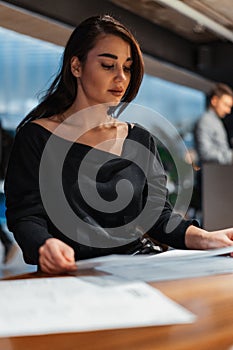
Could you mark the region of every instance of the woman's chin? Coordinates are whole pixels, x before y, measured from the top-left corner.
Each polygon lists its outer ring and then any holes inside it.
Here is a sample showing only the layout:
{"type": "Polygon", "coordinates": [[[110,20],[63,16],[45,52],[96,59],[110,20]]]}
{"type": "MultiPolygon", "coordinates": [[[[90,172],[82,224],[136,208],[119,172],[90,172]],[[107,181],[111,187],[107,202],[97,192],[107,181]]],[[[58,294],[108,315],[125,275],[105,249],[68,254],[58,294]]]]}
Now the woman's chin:
{"type": "Polygon", "coordinates": [[[117,100],[111,101],[106,103],[108,107],[117,107],[121,102],[121,100],[119,99],[117,100]]]}

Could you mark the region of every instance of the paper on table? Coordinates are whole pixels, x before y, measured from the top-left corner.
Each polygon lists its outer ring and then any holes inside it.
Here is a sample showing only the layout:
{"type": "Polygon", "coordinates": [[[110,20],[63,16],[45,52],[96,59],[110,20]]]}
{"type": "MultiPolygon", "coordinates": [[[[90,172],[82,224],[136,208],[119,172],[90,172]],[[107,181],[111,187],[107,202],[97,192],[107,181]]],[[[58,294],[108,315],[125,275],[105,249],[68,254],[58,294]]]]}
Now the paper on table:
{"type": "Polygon", "coordinates": [[[173,260],[171,261],[177,260],[198,259],[202,257],[205,258],[209,257],[222,255],[227,254],[233,252],[233,246],[229,246],[231,247],[226,247],[217,249],[205,250],[177,250],[179,249],[170,250],[164,253],[155,255],[138,255],[134,256],[126,255],[111,255],[88,259],[84,260],[76,261],[79,270],[95,268],[103,265],[110,266],[116,265],[117,266],[123,265],[130,263],[130,264],[141,263],[148,263],[148,258],[150,261],[153,260],[163,259],[167,261],[173,260]]]}
{"type": "Polygon", "coordinates": [[[0,281],[0,336],[22,336],[40,334],[86,331],[117,328],[150,326],[193,322],[196,318],[193,314],[169,299],[157,290],[142,282],[125,283],[101,287],[74,277],[65,277],[63,278],[51,278],[5,281],[0,281]]]}
{"type": "Polygon", "coordinates": [[[210,258],[204,258],[192,260],[186,262],[183,260],[179,262],[177,260],[172,262],[172,260],[170,264],[164,262],[160,260],[145,264],[130,264],[122,266],[103,266],[96,269],[129,280],[152,281],[159,281],[174,280],[179,279],[214,275],[218,274],[233,273],[233,259],[224,257],[212,257],[210,258]]]}
{"type": "Polygon", "coordinates": [[[221,248],[206,250],[183,250],[175,249],[169,250],[163,254],[158,256],[161,258],[172,258],[172,261],[176,256],[179,260],[182,259],[186,259],[184,260],[191,259],[198,259],[202,257],[204,258],[225,255],[229,254],[233,252],[233,246],[229,246],[221,248]]]}
{"type": "Polygon", "coordinates": [[[175,279],[196,277],[216,274],[233,273],[233,258],[223,256],[223,254],[227,254],[233,251],[233,247],[225,247],[227,248],[216,249],[207,251],[173,250],[157,255],[146,257],[142,260],[131,260],[126,261],[122,264],[120,259],[117,265],[115,261],[109,264],[106,263],[101,266],[97,267],[97,269],[114,275],[123,278],[130,280],[153,281],[175,280],[175,279]]]}

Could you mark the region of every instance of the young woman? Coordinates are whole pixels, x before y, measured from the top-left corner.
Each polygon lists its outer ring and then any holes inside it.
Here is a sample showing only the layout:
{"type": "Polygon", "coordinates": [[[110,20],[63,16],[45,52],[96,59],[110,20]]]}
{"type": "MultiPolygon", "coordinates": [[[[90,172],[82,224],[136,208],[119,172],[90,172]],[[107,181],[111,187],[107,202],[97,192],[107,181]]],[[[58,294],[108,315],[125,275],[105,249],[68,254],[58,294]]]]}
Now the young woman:
{"type": "Polygon", "coordinates": [[[176,248],[188,249],[207,249],[233,245],[233,228],[210,233],[199,228],[195,221],[186,221],[177,214],[172,214],[172,209],[167,199],[166,180],[156,148],[156,142],[150,133],[138,125],[117,121],[116,117],[137,94],[143,75],[143,66],[142,55],[138,44],[128,29],[112,17],[105,15],[90,18],[81,23],[73,32],[65,48],[62,67],[43,100],[19,125],[9,164],[5,185],[8,227],[13,233],[23,252],[25,261],[31,264],[38,264],[43,271],[49,273],[60,273],[76,270],[76,260],[114,253],[129,254],[147,251],[142,237],[145,233],[156,240],[176,248]]]}

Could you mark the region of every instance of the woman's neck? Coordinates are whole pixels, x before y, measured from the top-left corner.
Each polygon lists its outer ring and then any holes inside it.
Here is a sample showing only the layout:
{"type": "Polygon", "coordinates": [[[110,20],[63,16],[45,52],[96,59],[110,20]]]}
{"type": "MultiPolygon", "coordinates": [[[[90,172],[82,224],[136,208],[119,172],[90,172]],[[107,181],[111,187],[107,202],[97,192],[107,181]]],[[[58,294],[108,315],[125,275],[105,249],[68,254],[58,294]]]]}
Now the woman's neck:
{"type": "Polygon", "coordinates": [[[72,106],[63,113],[60,116],[61,123],[72,125],[78,127],[82,129],[87,129],[99,127],[110,124],[114,123],[115,119],[108,115],[107,110],[109,108],[105,105],[97,105],[86,108],[82,108],[75,102],[72,106]]]}

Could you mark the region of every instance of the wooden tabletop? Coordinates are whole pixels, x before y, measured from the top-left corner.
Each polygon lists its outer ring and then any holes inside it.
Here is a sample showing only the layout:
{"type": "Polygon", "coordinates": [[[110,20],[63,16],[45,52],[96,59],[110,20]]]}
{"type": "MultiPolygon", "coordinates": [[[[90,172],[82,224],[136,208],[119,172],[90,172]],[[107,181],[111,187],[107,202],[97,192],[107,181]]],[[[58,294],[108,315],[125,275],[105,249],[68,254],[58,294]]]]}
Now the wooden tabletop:
{"type": "MultiPolygon", "coordinates": [[[[233,350],[233,274],[206,277],[151,283],[151,285],[160,290],[169,297],[197,315],[196,323],[180,325],[161,326],[88,332],[71,333],[24,337],[0,338],[0,350],[74,350],[78,349],[83,350],[143,350],[200,350],[204,349],[213,350],[233,350]]],[[[44,277],[44,273],[39,272],[35,273],[30,273],[12,278],[27,278],[44,277]]],[[[81,274],[92,274],[92,270],[81,274]]]]}

